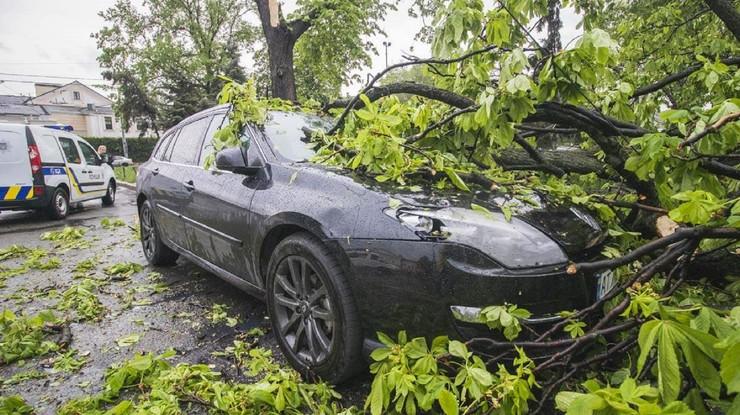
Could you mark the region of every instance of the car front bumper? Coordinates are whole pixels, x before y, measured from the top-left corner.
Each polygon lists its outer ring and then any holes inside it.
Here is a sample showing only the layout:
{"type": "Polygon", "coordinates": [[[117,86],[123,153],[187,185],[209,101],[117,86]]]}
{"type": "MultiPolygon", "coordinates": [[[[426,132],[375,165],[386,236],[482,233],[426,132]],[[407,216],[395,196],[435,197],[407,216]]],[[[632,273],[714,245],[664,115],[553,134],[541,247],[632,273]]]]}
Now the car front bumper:
{"type": "Polygon", "coordinates": [[[565,271],[567,263],[554,266],[513,269],[504,268],[477,250],[463,245],[438,241],[380,240],[336,239],[335,241],[345,253],[348,282],[351,286],[364,326],[366,339],[375,339],[377,330],[392,335],[404,329],[410,336],[432,337],[443,335],[465,340],[474,337],[486,336],[503,340],[502,334],[489,330],[485,325],[472,321],[472,314],[489,305],[515,304],[530,311],[534,317],[530,323],[534,325],[549,325],[557,321],[556,312],[585,307],[594,301],[596,293],[596,280],[583,275],[568,275],[565,271]]]}

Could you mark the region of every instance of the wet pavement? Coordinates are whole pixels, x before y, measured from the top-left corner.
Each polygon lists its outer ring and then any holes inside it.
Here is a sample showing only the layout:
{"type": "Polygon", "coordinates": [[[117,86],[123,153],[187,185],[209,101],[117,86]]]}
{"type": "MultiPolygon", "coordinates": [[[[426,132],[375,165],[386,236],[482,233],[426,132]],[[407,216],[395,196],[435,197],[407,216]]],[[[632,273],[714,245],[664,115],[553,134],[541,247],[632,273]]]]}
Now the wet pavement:
{"type": "MultiPolygon", "coordinates": [[[[224,373],[224,377],[239,380],[239,371],[228,358],[211,355],[230,345],[238,334],[259,326],[268,333],[259,340],[260,346],[272,349],[278,360],[283,360],[271,334],[263,303],[183,259],[179,259],[176,266],[165,268],[148,266],[135,233],[137,219],[134,191],[120,188],[115,206],[104,209],[99,201],[87,202],[63,221],[51,221],[42,213],[24,212],[0,212],[0,249],[13,244],[43,248],[61,260],[61,268],[49,270],[33,270],[7,279],[5,288],[0,288],[0,310],[9,309],[16,313],[33,314],[50,308],[59,317],[74,317],[74,311],[56,311],[62,292],[81,280],[73,278],[73,269],[80,261],[95,258],[96,267],[91,273],[92,278],[104,280],[98,291],[98,297],[106,310],[98,321],[72,322],[70,326],[72,337],[68,350],[76,349],[89,360],[78,373],[55,372],[48,367],[51,354],[8,365],[0,365],[0,395],[20,395],[41,414],[53,414],[58,406],[71,399],[95,393],[101,390],[106,367],[130,358],[138,351],[160,353],[172,347],[179,353],[173,362],[208,363],[224,373]],[[40,239],[42,232],[61,229],[65,226],[79,226],[86,229],[85,239],[91,243],[89,248],[63,251],[40,239]],[[104,271],[106,267],[123,262],[134,262],[144,266],[143,270],[125,279],[110,278],[104,271]],[[238,317],[238,325],[230,328],[225,321],[214,323],[209,319],[214,304],[227,305],[229,317],[238,317]],[[38,370],[44,377],[13,384],[2,384],[13,376],[38,370]],[[103,218],[121,218],[127,225],[107,230],[100,224],[103,218]],[[129,346],[119,346],[118,340],[130,335],[139,336],[139,341],[129,346]]],[[[362,395],[367,392],[368,382],[366,376],[338,389],[350,403],[362,405],[362,395]]],[[[4,267],[18,266],[22,260],[12,259],[0,263],[4,267]]]]}

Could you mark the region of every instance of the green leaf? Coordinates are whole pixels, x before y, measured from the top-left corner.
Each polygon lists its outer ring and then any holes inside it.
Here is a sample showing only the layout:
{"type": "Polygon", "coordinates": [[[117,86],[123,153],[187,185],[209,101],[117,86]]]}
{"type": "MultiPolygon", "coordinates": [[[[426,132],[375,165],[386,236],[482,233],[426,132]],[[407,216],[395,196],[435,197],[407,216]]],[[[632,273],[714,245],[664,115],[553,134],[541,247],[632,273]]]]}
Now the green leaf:
{"type": "Polygon", "coordinates": [[[454,340],[449,342],[449,351],[451,355],[462,358],[468,358],[468,352],[467,348],[464,343],[454,340]]]}
{"type": "Polygon", "coordinates": [[[459,411],[458,404],[457,400],[454,394],[449,391],[445,389],[441,389],[437,395],[437,399],[441,408],[446,415],[457,415],[459,411]]]}
{"type": "Polygon", "coordinates": [[[674,345],[675,340],[674,333],[667,324],[663,323],[660,328],[658,342],[658,356],[657,360],[658,374],[658,388],[664,402],[670,402],[675,401],[678,397],[681,385],[681,378],[679,365],[674,345]]]}
{"type": "Polygon", "coordinates": [[[722,380],[725,384],[729,393],[740,393],[740,343],[738,343],[729,348],[724,354],[720,366],[720,375],[722,380]]]}
{"type": "Polygon", "coordinates": [[[453,184],[459,189],[465,191],[469,191],[469,188],[467,186],[460,177],[455,171],[454,169],[447,167],[444,170],[447,175],[450,179],[453,184]]]}

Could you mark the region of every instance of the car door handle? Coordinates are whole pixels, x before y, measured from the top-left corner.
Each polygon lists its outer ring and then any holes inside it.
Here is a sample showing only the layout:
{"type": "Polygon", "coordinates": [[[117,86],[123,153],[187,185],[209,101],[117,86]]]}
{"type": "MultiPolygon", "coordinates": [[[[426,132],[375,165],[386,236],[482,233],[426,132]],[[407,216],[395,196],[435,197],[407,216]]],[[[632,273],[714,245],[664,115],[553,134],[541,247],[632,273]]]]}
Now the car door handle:
{"type": "Polygon", "coordinates": [[[156,176],[157,175],[159,174],[159,167],[155,167],[157,168],[152,169],[152,174],[156,176]]]}
{"type": "Polygon", "coordinates": [[[193,191],[194,189],[194,184],[193,180],[190,180],[183,182],[184,187],[189,191],[193,191]]]}
{"type": "Polygon", "coordinates": [[[82,170],[81,173],[85,174],[86,173],[90,173],[90,172],[86,170],[82,170]]]}

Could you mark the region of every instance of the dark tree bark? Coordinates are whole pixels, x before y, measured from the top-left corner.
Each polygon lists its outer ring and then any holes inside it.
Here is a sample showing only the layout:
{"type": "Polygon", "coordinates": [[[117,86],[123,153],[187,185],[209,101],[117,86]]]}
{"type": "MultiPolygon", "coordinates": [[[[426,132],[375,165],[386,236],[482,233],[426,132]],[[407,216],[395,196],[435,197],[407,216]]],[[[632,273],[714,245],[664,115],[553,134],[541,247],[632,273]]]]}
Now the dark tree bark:
{"type": "Polygon", "coordinates": [[[731,0],[705,0],[706,3],[715,15],[717,15],[719,19],[721,19],[730,32],[734,35],[737,40],[740,41],[740,13],[731,0]]]}
{"type": "Polygon", "coordinates": [[[297,40],[310,26],[310,22],[303,20],[297,20],[290,22],[284,21],[278,0],[255,0],[256,5],[267,44],[270,72],[272,97],[293,101],[297,101],[294,67],[293,63],[294,47],[297,40]]]}

